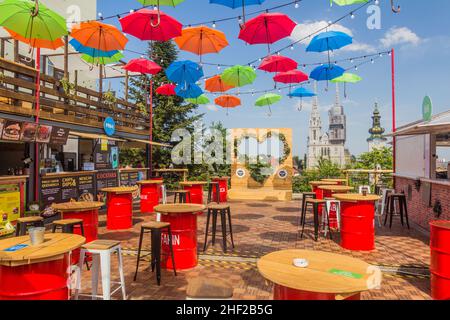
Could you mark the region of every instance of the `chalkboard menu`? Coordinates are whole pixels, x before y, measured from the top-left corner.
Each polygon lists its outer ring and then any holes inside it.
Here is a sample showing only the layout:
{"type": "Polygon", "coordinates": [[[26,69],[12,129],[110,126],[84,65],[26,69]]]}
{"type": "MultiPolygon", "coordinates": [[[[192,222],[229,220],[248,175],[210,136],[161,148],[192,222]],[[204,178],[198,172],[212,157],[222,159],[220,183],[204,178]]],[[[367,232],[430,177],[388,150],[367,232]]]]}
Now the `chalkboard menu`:
{"type": "Polygon", "coordinates": [[[62,192],[61,185],[61,178],[57,177],[53,178],[45,179],[42,179],[41,186],[41,200],[44,207],[47,207],[53,203],[60,203],[62,202],[61,197],[61,190],[62,192]]]}
{"type": "Polygon", "coordinates": [[[64,128],[54,126],[51,133],[50,140],[50,144],[55,145],[65,145],[67,142],[69,135],[69,130],[64,128]]]}
{"type": "Polygon", "coordinates": [[[78,184],[79,200],[84,201],[94,201],[95,188],[94,175],[88,175],[86,176],[82,176],[78,177],[78,184]]]}
{"type": "Polygon", "coordinates": [[[139,180],[139,172],[121,172],[120,175],[120,185],[123,186],[135,186],[139,180]]]}
{"type": "Polygon", "coordinates": [[[100,191],[100,190],[104,188],[117,187],[119,184],[118,177],[119,179],[118,172],[119,171],[113,170],[106,170],[108,171],[103,171],[96,173],[97,194],[97,198],[96,200],[101,202],[106,200],[105,198],[106,194],[100,191]]]}

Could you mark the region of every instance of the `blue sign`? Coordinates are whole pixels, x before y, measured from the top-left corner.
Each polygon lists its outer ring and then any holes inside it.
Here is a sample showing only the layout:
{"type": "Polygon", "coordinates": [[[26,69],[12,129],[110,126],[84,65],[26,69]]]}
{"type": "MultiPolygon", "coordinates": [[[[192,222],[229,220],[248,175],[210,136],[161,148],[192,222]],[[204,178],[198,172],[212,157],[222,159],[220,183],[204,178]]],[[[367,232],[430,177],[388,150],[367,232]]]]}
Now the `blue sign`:
{"type": "Polygon", "coordinates": [[[25,244],[20,244],[3,250],[5,252],[15,252],[25,248],[29,246],[25,244]]]}
{"type": "Polygon", "coordinates": [[[104,130],[107,136],[113,136],[116,130],[115,120],[110,117],[107,118],[106,118],[103,124],[104,130]]]}

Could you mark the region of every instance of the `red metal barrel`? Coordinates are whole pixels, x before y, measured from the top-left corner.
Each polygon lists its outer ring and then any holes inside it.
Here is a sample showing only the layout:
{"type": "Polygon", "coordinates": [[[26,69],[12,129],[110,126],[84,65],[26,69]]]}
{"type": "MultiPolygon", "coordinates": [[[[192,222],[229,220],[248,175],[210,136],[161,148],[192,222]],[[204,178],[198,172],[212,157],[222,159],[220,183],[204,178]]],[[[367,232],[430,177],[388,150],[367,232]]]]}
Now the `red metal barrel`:
{"type": "Polygon", "coordinates": [[[188,185],[184,186],[184,190],[186,190],[190,192],[190,197],[188,194],[187,198],[187,202],[189,203],[198,204],[203,204],[203,185],[199,184],[195,184],[193,185],[188,185]],[[190,203],[189,201],[190,198],[190,203]]]}
{"type": "Polygon", "coordinates": [[[39,263],[30,264],[14,267],[0,266],[0,300],[69,300],[69,291],[68,287],[69,271],[69,254],[65,254],[62,259],[39,263]]]}
{"type": "Polygon", "coordinates": [[[370,251],[375,249],[375,209],[374,202],[367,201],[349,202],[341,201],[341,246],[346,249],[358,251],[370,251]]]}
{"type": "MultiPolygon", "coordinates": [[[[215,178],[211,181],[219,183],[219,190],[220,198],[220,202],[227,202],[228,200],[227,193],[228,195],[228,178],[215,178]]],[[[216,188],[213,188],[213,194],[212,199],[217,199],[217,193],[216,188]]]]}
{"type": "MultiPolygon", "coordinates": [[[[162,215],[161,219],[162,221],[171,223],[172,239],[176,269],[179,270],[190,269],[198,265],[197,250],[197,215],[192,213],[181,213],[179,214],[162,215]]],[[[169,238],[167,232],[162,232],[162,250],[165,256],[162,262],[162,266],[168,269],[173,269],[172,259],[170,255],[169,238]]]]}
{"type": "Polygon", "coordinates": [[[141,213],[153,213],[154,211],[154,206],[158,205],[159,204],[160,194],[160,184],[156,183],[143,183],[140,185],[141,189],[140,194],[141,200],[140,205],[141,213]]]}
{"type": "Polygon", "coordinates": [[[430,223],[431,239],[430,241],[431,255],[430,269],[431,273],[431,295],[434,300],[450,300],[450,221],[434,221],[430,223]]]}
{"type": "MultiPolygon", "coordinates": [[[[276,284],[274,284],[274,300],[332,300],[336,300],[336,294],[332,293],[317,293],[304,291],[293,289],[276,284]]],[[[344,300],[360,300],[361,293],[358,293],[344,300]]]]}
{"type": "Polygon", "coordinates": [[[107,203],[107,230],[121,230],[130,229],[132,226],[132,205],[133,201],[131,193],[122,194],[118,194],[113,192],[108,192],[107,203]]]}

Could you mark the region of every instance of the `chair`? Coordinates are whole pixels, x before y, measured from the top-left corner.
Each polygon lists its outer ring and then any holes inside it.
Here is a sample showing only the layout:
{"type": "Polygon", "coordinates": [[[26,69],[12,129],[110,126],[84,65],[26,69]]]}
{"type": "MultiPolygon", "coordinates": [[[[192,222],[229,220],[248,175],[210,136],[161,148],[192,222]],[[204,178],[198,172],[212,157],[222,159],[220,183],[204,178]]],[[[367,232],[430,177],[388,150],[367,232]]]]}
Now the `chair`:
{"type": "MultiPolygon", "coordinates": [[[[326,200],[314,199],[308,199],[307,198],[306,203],[305,215],[302,220],[302,229],[301,238],[303,238],[304,231],[306,223],[306,212],[308,208],[308,205],[311,205],[313,210],[314,218],[314,229],[315,239],[316,243],[318,241],[319,231],[319,206],[324,204],[326,208],[326,200]]],[[[328,229],[330,225],[329,222],[329,218],[327,214],[328,229]]],[[[332,235],[330,231],[330,239],[332,239],[332,235]]]]}
{"type": "Polygon", "coordinates": [[[337,200],[333,198],[325,198],[326,203],[326,207],[323,214],[322,219],[322,225],[324,225],[324,236],[326,237],[329,230],[329,223],[330,219],[329,215],[331,211],[333,208],[336,214],[337,225],[337,229],[339,232],[341,223],[340,210],[340,201],[337,200]]]}
{"type": "Polygon", "coordinates": [[[395,189],[389,189],[385,188],[380,190],[381,194],[381,199],[377,202],[376,203],[376,210],[375,214],[378,222],[379,227],[382,227],[382,218],[386,213],[388,205],[388,199],[390,194],[395,193],[395,189]]]}
{"type": "Polygon", "coordinates": [[[207,278],[199,277],[189,281],[186,293],[186,300],[232,300],[233,294],[233,287],[229,283],[222,279],[218,278],[207,278]]]}
{"type": "Polygon", "coordinates": [[[231,239],[232,248],[235,248],[233,236],[230,205],[224,204],[215,204],[208,206],[207,214],[207,219],[205,233],[205,239],[203,251],[206,251],[208,242],[209,228],[211,217],[212,219],[212,244],[215,244],[216,233],[217,221],[217,217],[220,213],[221,220],[222,236],[223,251],[227,253],[227,235],[230,235],[231,239]],[[228,224],[229,234],[227,228],[227,218],[228,220],[228,224]]]}
{"type": "Polygon", "coordinates": [[[17,221],[15,237],[21,236],[25,236],[27,232],[28,227],[32,226],[35,227],[44,227],[44,220],[42,217],[38,216],[32,216],[34,217],[29,217],[19,218],[17,221]]]}
{"type": "Polygon", "coordinates": [[[388,219],[389,217],[390,223],[390,228],[392,228],[393,217],[396,215],[400,216],[402,226],[404,226],[404,218],[406,219],[406,223],[409,230],[410,229],[406,198],[406,195],[402,193],[398,194],[399,193],[392,193],[388,198],[388,208],[384,224],[386,225],[388,219]],[[398,205],[398,212],[397,214],[396,207],[396,202],[398,205]]]}

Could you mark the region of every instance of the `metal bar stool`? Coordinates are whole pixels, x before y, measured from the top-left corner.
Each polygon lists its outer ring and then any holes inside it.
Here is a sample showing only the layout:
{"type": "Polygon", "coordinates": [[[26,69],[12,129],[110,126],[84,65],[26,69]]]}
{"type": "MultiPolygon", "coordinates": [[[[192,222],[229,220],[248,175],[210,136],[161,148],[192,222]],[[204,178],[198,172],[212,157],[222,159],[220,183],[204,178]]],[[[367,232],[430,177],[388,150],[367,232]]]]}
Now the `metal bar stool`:
{"type": "Polygon", "coordinates": [[[302,195],[302,199],[301,214],[300,225],[302,225],[306,215],[306,200],[309,199],[316,199],[316,193],[314,192],[304,192],[302,195]]]}
{"type": "Polygon", "coordinates": [[[230,235],[233,250],[235,248],[233,236],[230,206],[225,204],[214,204],[209,206],[208,205],[207,220],[205,235],[205,239],[203,251],[206,251],[208,242],[208,235],[212,232],[212,243],[214,246],[216,237],[217,219],[219,213],[221,218],[222,238],[223,250],[227,253],[227,236],[230,235]],[[211,217],[212,219],[212,230],[213,231],[209,232],[209,228],[211,217]],[[229,226],[229,232],[227,230],[227,222],[229,226]]]}
{"type": "Polygon", "coordinates": [[[44,227],[44,220],[42,217],[38,216],[35,216],[31,217],[19,218],[17,221],[15,237],[27,235],[26,234],[27,230],[29,226],[38,227],[44,227]]]}
{"type": "Polygon", "coordinates": [[[208,183],[208,204],[212,202],[213,188],[215,188],[216,194],[216,203],[220,204],[220,186],[219,182],[212,182],[212,181],[208,183]]]}
{"type": "Polygon", "coordinates": [[[406,219],[406,223],[409,230],[410,228],[409,221],[408,212],[407,208],[406,195],[402,193],[395,193],[388,196],[388,210],[386,215],[384,224],[386,225],[388,219],[389,217],[390,223],[390,228],[392,228],[393,217],[396,216],[394,215],[400,216],[402,226],[404,226],[404,219],[406,219]],[[396,203],[398,203],[398,214],[396,208],[396,207],[396,203]]]}
{"type": "MultiPolygon", "coordinates": [[[[314,229],[315,239],[316,243],[318,241],[319,233],[319,224],[320,226],[319,217],[319,205],[326,205],[326,200],[312,199],[307,199],[305,213],[308,208],[308,205],[311,205],[313,210],[314,218],[314,229]]],[[[301,238],[303,238],[304,231],[306,222],[306,216],[302,223],[302,229],[301,238]]],[[[328,228],[330,227],[328,214],[327,217],[328,228]]],[[[330,239],[332,239],[332,235],[330,231],[330,239]]]]}

